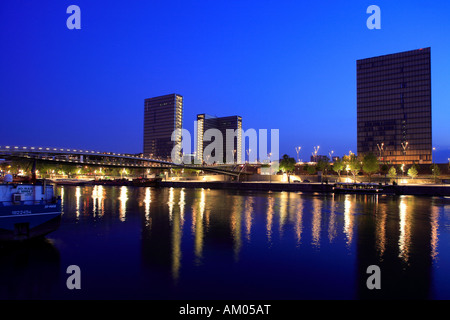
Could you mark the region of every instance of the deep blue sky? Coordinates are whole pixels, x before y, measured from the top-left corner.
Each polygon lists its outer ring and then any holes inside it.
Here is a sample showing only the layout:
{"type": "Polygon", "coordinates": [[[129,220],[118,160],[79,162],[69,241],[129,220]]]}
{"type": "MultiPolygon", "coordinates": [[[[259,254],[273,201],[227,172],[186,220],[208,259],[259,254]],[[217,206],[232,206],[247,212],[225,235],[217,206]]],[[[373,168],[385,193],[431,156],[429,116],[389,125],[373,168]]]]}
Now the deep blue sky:
{"type": "Polygon", "coordinates": [[[0,144],[69,147],[135,153],[142,152],[143,116],[143,102],[145,98],[171,93],[184,95],[184,127],[191,131],[197,113],[225,116],[237,114],[243,117],[244,129],[280,129],[280,152],[295,156],[295,146],[302,146],[301,158],[308,159],[315,145],[321,145],[320,154],[326,154],[333,149],[338,156],[356,150],[356,59],[427,47],[432,47],[433,142],[439,151],[440,161],[450,158],[449,126],[450,120],[450,1],[254,1],[92,1],[32,1],[4,0],[0,6],[0,88],[2,123],[0,127],[0,144]],[[381,30],[368,30],[366,9],[371,3],[381,7],[381,30]],[[66,8],[73,3],[81,8],[81,30],[68,30],[66,8]]]}

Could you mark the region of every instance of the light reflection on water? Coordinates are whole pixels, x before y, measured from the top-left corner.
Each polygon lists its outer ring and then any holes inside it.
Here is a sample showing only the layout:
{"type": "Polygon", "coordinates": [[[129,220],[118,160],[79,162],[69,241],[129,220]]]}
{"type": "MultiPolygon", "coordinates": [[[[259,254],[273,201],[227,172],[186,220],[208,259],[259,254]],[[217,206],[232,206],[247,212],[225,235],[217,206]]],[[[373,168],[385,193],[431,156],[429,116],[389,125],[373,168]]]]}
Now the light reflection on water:
{"type": "MultiPolygon", "coordinates": [[[[67,187],[59,188],[63,199],[63,220],[60,229],[48,236],[45,247],[51,246],[58,256],[56,267],[62,270],[58,276],[46,276],[41,280],[47,289],[36,298],[123,298],[194,299],[198,298],[257,299],[343,299],[391,297],[438,298],[450,299],[449,278],[444,270],[450,265],[449,199],[440,198],[349,195],[311,195],[292,192],[244,192],[202,189],[107,187],[67,187]],[[64,288],[65,268],[71,264],[78,264],[85,274],[83,291],[76,294],[64,288]],[[365,289],[367,267],[373,264],[379,265],[382,271],[383,289],[377,292],[365,289]]],[[[30,259],[25,267],[31,275],[41,262],[30,259]]],[[[1,298],[13,298],[7,292],[28,292],[25,288],[0,292],[1,298]]],[[[4,269],[10,252],[3,249],[0,264],[4,269]]]]}

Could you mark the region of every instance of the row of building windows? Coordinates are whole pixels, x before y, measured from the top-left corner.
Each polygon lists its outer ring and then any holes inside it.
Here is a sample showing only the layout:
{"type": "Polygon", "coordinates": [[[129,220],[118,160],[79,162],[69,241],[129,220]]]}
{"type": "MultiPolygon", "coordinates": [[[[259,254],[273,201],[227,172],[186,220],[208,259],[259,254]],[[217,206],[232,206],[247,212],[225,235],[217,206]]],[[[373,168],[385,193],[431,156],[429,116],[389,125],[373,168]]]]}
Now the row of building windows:
{"type": "Polygon", "coordinates": [[[386,92],[390,93],[392,91],[399,93],[408,93],[413,92],[417,90],[431,90],[431,84],[430,80],[421,80],[423,81],[407,82],[398,82],[388,85],[384,83],[380,83],[376,86],[367,87],[369,86],[357,88],[357,94],[361,94],[369,92],[386,92]]]}
{"type": "Polygon", "coordinates": [[[409,126],[405,129],[400,128],[394,129],[383,129],[383,127],[372,127],[374,128],[366,127],[358,127],[358,136],[360,136],[359,132],[360,134],[361,132],[361,136],[380,136],[385,134],[387,135],[391,134],[395,134],[399,135],[404,133],[404,134],[412,136],[420,135],[425,134],[430,134],[431,132],[431,126],[427,127],[428,126],[413,127],[409,126]]]}
{"type": "Polygon", "coordinates": [[[427,146],[431,145],[431,135],[425,135],[418,136],[413,137],[408,137],[404,140],[402,136],[392,135],[380,135],[372,137],[362,137],[358,135],[357,140],[358,145],[370,144],[374,146],[377,144],[383,144],[387,147],[388,146],[400,146],[404,142],[408,142],[408,148],[421,149],[421,148],[417,146],[427,146]]]}
{"type": "Polygon", "coordinates": [[[396,89],[391,89],[383,88],[387,86],[384,86],[368,88],[358,88],[356,91],[357,94],[366,97],[391,96],[395,96],[399,97],[400,95],[412,97],[419,96],[431,92],[431,85],[419,85],[408,90],[396,89]]]}
{"type": "Polygon", "coordinates": [[[380,66],[386,65],[394,63],[402,63],[420,60],[426,58],[430,56],[430,49],[428,48],[426,49],[409,51],[381,56],[374,57],[357,60],[357,64],[372,64],[380,66]]]}
{"type": "MultiPolygon", "coordinates": [[[[360,90],[371,91],[379,91],[383,87],[390,87],[397,88],[398,93],[405,92],[408,87],[412,88],[416,88],[416,83],[424,84],[431,88],[431,82],[430,78],[422,77],[417,77],[413,79],[415,80],[408,79],[404,81],[401,79],[392,79],[380,78],[375,81],[358,81],[356,85],[356,91],[362,92],[360,90]]],[[[415,91],[414,89],[410,91],[415,91]]]]}
{"type": "Polygon", "coordinates": [[[373,134],[366,134],[370,133],[366,130],[357,129],[357,138],[360,139],[371,138],[372,142],[374,138],[376,139],[381,138],[379,139],[400,140],[406,137],[406,140],[425,139],[431,138],[431,130],[424,129],[423,131],[411,133],[406,132],[404,135],[400,130],[396,132],[391,130],[379,131],[370,132],[373,134]]]}
{"type": "Polygon", "coordinates": [[[365,83],[370,83],[378,81],[382,79],[386,81],[393,80],[399,80],[406,79],[410,80],[416,78],[424,78],[429,76],[429,69],[419,69],[414,72],[398,73],[387,74],[384,72],[378,72],[358,74],[357,82],[358,84],[365,83]]]}
{"type": "MultiPolygon", "coordinates": [[[[366,127],[371,128],[371,124],[365,124],[366,122],[377,121],[382,121],[386,119],[386,116],[370,116],[368,117],[358,117],[357,121],[358,123],[357,128],[362,128],[366,127]]],[[[395,117],[397,121],[401,121],[405,118],[404,117],[403,115],[399,116],[398,115],[395,117]]],[[[417,121],[413,122],[411,118],[408,118],[408,124],[419,123],[421,123],[421,121],[417,121]]],[[[424,126],[426,126],[425,122],[431,122],[431,117],[430,119],[429,117],[430,121],[423,121],[426,119],[418,119],[416,120],[421,120],[424,124],[424,126]]],[[[395,125],[397,126],[401,126],[401,124],[399,123],[395,125]]],[[[429,126],[431,129],[431,124],[429,126]]]]}
{"type": "Polygon", "coordinates": [[[429,63],[430,59],[430,55],[429,50],[419,53],[413,51],[407,54],[397,54],[390,56],[382,56],[370,58],[365,59],[357,61],[357,65],[358,69],[362,69],[379,68],[386,67],[391,68],[395,65],[408,65],[422,64],[429,63]]]}
{"type": "Polygon", "coordinates": [[[384,106],[386,107],[374,109],[366,108],[362,108],[357,111],[357,115],[358,119],[361,117],[382,116],[401,115],[407,114],[407,118],[410,119],[425,117],[431,113],[422,107],[414,107],[402,108],[398,106],[393,107],[389,108],[389,106],[384,106]]]}
{"type": "Polygon", "coordinates": [[[382,136],[389,132],[400,135],[401,134],[408,135],[427,134],[431,134],[431,127],[425,124],[422,126],[418,126],[414,127],[410,126],[398,125],[394,127],[390,126],[374,126],[374,127],[358,125],[357,129],[358,133],[369,133],[368,137],[369,136],[382,136]]]}
{"type": "MultiPolygon", "coordinates": [[[[425,154],[426,155],[430,155],[431,153],[430,149],[428,148],[419,149],[415,150],[408,147],[406,150],[406,156],[416,156],[425,154]]],[[[387,154],[392,155],[397,155],[401,156],[405,155],[405,153],[400,145],[397,150],[389,149],[390,150],[383,149],[382,154],[385,155],[387,154]]],[[[377,155],[381,154],[377,146],[371,146],[363,145],[365,146],[360,146],[360,150],[363,150],[363,152],[372,152],[377,154],[377,155]]]]}
{"type": "Polygon", "coordinates": [[[417,65],[429,65],[429,55],[424,55],[420,56],[415,56],[408,59],[402,58],[403,57],[388,59],[378,59],[379,57],[364,59],[366,60],[357,60],[357,69],[360,70],[381,69],[386,70],[393,69],[399,67],[413,67],[417,65]]]}
{"type": "Polygon", "coordinates": [[[409,74],[393,74],[388,76],[382,73],[375,75],[368,74],[366,75],[358,75],[357,81],[357,85],[360,85],[368,83],[373,83],[375,84],[380,81],[384,82],[397,83],[404,81],[417,81],[429,79],[430,72],[425,70],[421,70],[421,71],[409,74]]]}
{"type": "Polygon", "coordinates": [[[409,118],[405,120],[404,118],[395,120],[388,119],[391,121],[383,121],[383,119],[376,121],[370,117],[370,119],[366,119],[365,121],[359,116],[357,120],[357,128],[377,128],[387,130],[390,128],[410,127],[414,128],[421,127],[427,127],[431,128],[431,121],[425,121],[428,119],[423,119],[423,117],[417,118],[409,118]]]}
{"type": "Polygon", "coordinates": [[[393,146],[392,147],[396,146],[400,149],[402,142],[408,142],[408,148],[418,150],[426,148],[431,146],[429,138],[421,139],[397,139],[391,140],[383,136],[381,137],[358,137],[358,145],[372,145],[370,146],[375,147],[384,143],[385,147],[393,146]]]}
{"type": "MultiPolygon", "coordinates": [[[[405,116],[402,114],[394,114],[388,115],[384,114],[380,116],[376,115],[372,116],[363,116],[359,115],[357,119],[358,121],[358,127],[369,127],[375,126],[370,124],[370,122],[375,121],[381,121],[385,120],[387,115],[388,116],[398,121],[394,125],[399,128],[402,124],[399,122],[404,120],[405,116]]],[[[413,127],[417,124],[423,123],[423,126],[431,127],[431,117],[412,118],[410,114],[409,117],[404,125],[407,127],[409,126],[413,127]]],[[[382,124],[380,126],[384,127],[390,124],[382,124]]]]}
{"type": "Polygon", "coordinates": [[[371,75],[376,76],[380,75],[397,77],[401,76],[403,77],[416,74],[416,73],[421,71],[430,69],[430,65],[426,63],[422,63],[420,64],[400,65],[394,65],[387,67],[374,68],[366,69],[362,71],[361,69],[357,71],[358,75],[365,78],[371,75]]]}
{"type": "Polygon", "coordinates": [[[381,111],[382,110],[378,111],[366,112],[361,111],[357,113],[357,118],[358,122],[361,121],[381,121],[389,117],[389,119],[400,121],[406,119],[408,120],[418,118],[423,118],[424,121],[431,117],[431,112],[421,110],[416,113],[409,112],[407,113],[401,112],[401,110],[387,110],[381,111]]]}
{"type": "Polygon", "coordinates": [[[375,103],[382,104],[380,103],[387,104],[397,104],[401,103],[406,104],[418,103],[422,102],[430,103],[430,99],[431,93],[425,93],[425,91],[422,91],[423,94],[412,97],[403,97],[403,101],[401,96],[397,95],[381,96],[383,95],[368,97],[357,97],[357,103],[358,107],[364,104],[370,107],[372,103],[375,104],[375,103]]]}
{"type": "MultiPolygon", "coordinates": [[[[421,107],[412,107],[406,108],[394,107],[388,108],[390,107],[386,106],[382,108],[377,108],[376,110],[368,108],[364,108],[357,111],[357,116],[358,120],[362,120],[365,118],[375,116],[384,117],[388,117],[392,115],[405,115],[407,116],[394,119],[392,120],[399,120],[399,119],[407,121],[408,120],[415,120],[411,123],[422,122],[420,119],[429,116],[431,112],[421,107]]],[[[364,121],[370,121],[369,119],[364,121]]]]}
{"type": "Polygon", "coordinates": [[[415,105],[416,106],[421,106],[425,108],[428,105],[430,105],[430,96],[424,95],[413,97],[400,97],[402,96],[397,97],[390,95],[390,97],[374,96],[370,97],[359,97],[357,100],[357,106],[360,107],[370,107],[368,108],[379,106],[394,106],[402,107],[400,106],[406,107],[415,105]]]}
{"type": "MultiPolygon", "coordinates": [[[[374,61],[375,58],[370,58],[365,60],[361,60],[357,61],[357,70],[369,70],[375,69],[380,70],[380,69],[387,70],[395,69],[400,68],[408,68],[413,67],[419,65],[429,65],[430,63],[429,54],[424,56],[418,56],[413,58],[407,59],[402,58],[386,59],[387,60],[382,59],[377,61],[374,61]]],[[[364,71],[362,72],[368,72],[364,71]]]]}
{"type": "Polygon", "coordinates": [[[421,81],[415,83],[407,88],[401,89],[396,85],[382,85],[373,87],[359,88],[357,90],[357,94],[365,97],[369,96],[386,95],[384,94],[392,95],[399,94],[397,95],[403,94],[406,96],[422,91],[431,91],[431,86],[429,82],[425,81],[421,81]]]}

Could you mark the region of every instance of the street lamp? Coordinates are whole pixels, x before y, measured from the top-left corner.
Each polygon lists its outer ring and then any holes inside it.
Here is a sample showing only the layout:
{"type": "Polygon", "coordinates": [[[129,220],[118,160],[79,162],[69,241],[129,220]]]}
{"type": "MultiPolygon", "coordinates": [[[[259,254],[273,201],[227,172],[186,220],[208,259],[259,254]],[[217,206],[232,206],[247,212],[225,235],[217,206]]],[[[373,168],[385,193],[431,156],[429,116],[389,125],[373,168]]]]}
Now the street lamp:
{"type": "Polygon", "coordinates": [[[330,158],[330,162],[332,162],[332,156],[334,153],[333,149],[329,154],[330,158]]]}
{"type": "Polygon", "coordinates": [[[384,143],[380,144],[382,145],[378,144],[377,143],[378,150],[379,148],[380,156],[380,161],[384,160],[383,159],[382,157],[382,153],[384,150],[384,143]]]}
{"type": "Polygon", "coordinates": [[[408,146],[408,142],[402,142],[401,145],[403,149],[404,161],[406,160],[406,150],[408,146]]]}
{"type": "Polygon", "coordinates": [[[434,147],[432,149],[433,153],[432,154],[432,161],[434,165],[435,162],[434,151],[437,149],[434,147]]]}
{"type": "Polygon", "coordinates": [[[297,155],[297,159],[298,161],[296,162],[300,162],[299,157],[299,153],[301,149],[301,146],[297,146],[299,147],[295,147],[295,148],[297,155]]]}
{"type": "Polygon", "coordinates": [[[316,146],[318,147],[314,147],[314,159],[316,163],[317,161],[317,154],[320,147],[321,146],[316,146]]]}

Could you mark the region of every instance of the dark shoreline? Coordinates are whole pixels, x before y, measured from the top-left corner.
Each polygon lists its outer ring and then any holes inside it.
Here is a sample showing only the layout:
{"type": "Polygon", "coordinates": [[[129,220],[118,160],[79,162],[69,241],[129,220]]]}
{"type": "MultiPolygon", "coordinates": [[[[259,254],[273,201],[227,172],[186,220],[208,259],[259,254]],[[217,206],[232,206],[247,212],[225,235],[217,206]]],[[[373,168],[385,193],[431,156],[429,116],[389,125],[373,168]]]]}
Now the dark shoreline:
{"type": "MultiPolygon", "coordinates": [[[[280,191],[314,193],[333,193],[333,184],[319,183],[285,183],[275,182],[271,183],[267,182],[228,182],[216,181],[212,182],[198,181],[160,181],[155,184],[150,186],[166,188],[194,188],[217,189],[240,190],[265,191],[280,191]]],[[[380,194],[401,195],[430,196],[437,196],[439,197],[450,196],[450,185],[383,185],[383,192],[380,194]]],[[[76,186],[95,185],[92,181],[74,182],[56,182],[57,185],[76,186]]],[[[113,184],[116,185],[122,185],[120,184],[113,184]]],[[[131,184],[122,184],[129,185],[131,184]]]]}

